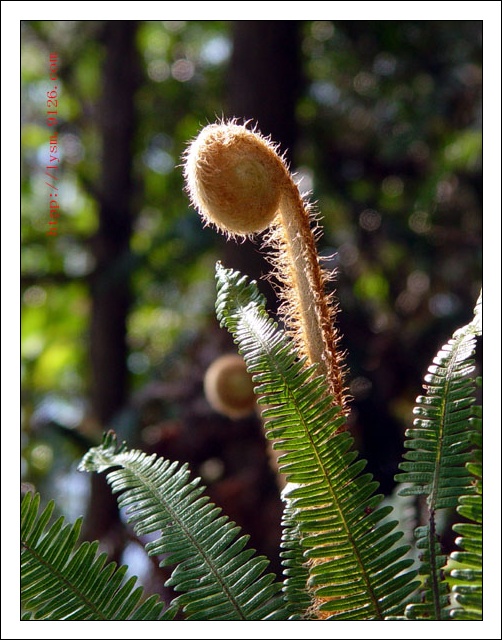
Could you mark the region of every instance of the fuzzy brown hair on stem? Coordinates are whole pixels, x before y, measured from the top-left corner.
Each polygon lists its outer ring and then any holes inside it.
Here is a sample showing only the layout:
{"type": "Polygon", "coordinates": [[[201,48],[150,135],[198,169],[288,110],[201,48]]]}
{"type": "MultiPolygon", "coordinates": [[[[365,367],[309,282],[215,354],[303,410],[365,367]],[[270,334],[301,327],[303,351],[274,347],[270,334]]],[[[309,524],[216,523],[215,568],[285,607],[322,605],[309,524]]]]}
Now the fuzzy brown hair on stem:
{"type": "Polygon", "coordinates": [[[283,158],[279,155],[277,147],[255,129],[232,122],[207,125],[187,149],[184,159],[184,174],[187,190],[193,205],[199,212],[204,222],[212,225],[229,236],[246,237],[268,229],[264,242],[273,248],[271,261],[274,266],[274,274],[280,283],[281,313],[288,331],[301,354],[305,356],[309,364],[316,364],[318,373],[323,374],[327,381],[335,404],[346,412],[347,397],[344,382],[343,356],[339,347],[339,336],[335,325],[336,305],[331,294],[326,293],[327,283],[331,276],[320,264],[316,246],[315,233],[317,228],[311,208],[301,195],[283,158]]]}

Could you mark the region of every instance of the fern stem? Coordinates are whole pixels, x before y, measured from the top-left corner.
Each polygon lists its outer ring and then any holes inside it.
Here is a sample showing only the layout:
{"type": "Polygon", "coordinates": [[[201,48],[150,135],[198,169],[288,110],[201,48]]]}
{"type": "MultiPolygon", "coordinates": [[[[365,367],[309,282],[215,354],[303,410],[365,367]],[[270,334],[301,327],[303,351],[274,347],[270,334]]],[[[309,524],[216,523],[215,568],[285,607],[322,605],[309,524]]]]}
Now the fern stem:
{"type": "Polygon", "coordinates": [[[437,621],[441,620],[441,611],[440,592],[438,576],[439,567],[437,567],[438,562],[437,558],[436,549],[437,538],[435,516],[435,511],[430,509],[429,518],[428,536],[429,538],[430,562],[431,571],[429,576],[435,617],[437,621]]]}
{"type": "Polygon", "coordinates": [[[280,203],[280,226],[285,240],[280,243],[280,250],[285,253],[276,260],[279,278],[283,283],[282,297],[284,301],[284,315],[301,334],[297,344],[307,357],[310,364],[317,364],[319,372],[325,375],[336,405],[344,409],[346,404],[343,381],[343,368],[341,354],[337,348],[338,338],[334,323],[334,307],[325,292],[327,276],[320,267],[314,236],[310,224],[310,215],[295,183],[290,179],[288,187],[284,189],[280,203]]]}

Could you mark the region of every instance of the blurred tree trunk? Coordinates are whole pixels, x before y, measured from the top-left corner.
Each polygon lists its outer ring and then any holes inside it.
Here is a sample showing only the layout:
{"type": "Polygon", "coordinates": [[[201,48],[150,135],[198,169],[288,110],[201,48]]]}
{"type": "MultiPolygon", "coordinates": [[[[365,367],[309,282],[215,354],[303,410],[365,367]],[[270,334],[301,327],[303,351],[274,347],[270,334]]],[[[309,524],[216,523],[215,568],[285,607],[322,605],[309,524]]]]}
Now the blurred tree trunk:
{"type": "MultiPolygon", "coordinates": [[[[279,143],[281,152],[286,152],[289,163],[293,161],[297,130],[295,113],[297,100],[301,89],[300,23],[296,21],[236,21],[232,25],[233,51],[230,63],[227,105],[227,117],[238,117],[241,123],[251,119],[265,136],[271,135],[274,142],[279,143]]],[[[255,280],[270,270],[269,264],[259,252],[259,245],[248,241],[243,244],[229,242],[224,245],[225,265],[242,271],[255,280]]],[[[262,281],[259,286],[269,301],[269,309],[274,310],[277,306],[275,296],[268,282],[262,281]]]]}
{"type": "Polygon", "coordinates": [[[300,23],[296,21],[238,21],[233,24],[233,52],[230,66],[228,99],[229,115],[252,120],[257,123],[263,134],[272,136],[273,140],[280,143],[282,152],[287,151],[289,160],[293,160],[297,131],[295,112],[300,88],[301,69],[300,65],[299,34],[300,23]]]}
{"type": "MultiPolygon", "coordinates": [[[[130,252],[129,247],[133,217],[132,147],[135,129],[134,97],[139,81],[139,62],[135,42],[137,23],[133,21],[108,21],[103,36],[106,57],[104,62],[102,84],[102,94],[97,110],[97,122],[101,137],[102,155],[100,185],[97,190],[99,202],[99,227],[92,243],[96,266],[91,279],[92,306],[90,336],[91,391],[92,409],[95,417],[103,429],[109,428],[112,420],[125,405],[128,392],[126,322],[130,304],[129,276],[130,252]]],[[[103,477],[92,474],[92,492],[85,533],[87,538],[105,540],[113,557],[120,552],[120,542],[113,539],[118,522],[117,504],[103,477]]]]}

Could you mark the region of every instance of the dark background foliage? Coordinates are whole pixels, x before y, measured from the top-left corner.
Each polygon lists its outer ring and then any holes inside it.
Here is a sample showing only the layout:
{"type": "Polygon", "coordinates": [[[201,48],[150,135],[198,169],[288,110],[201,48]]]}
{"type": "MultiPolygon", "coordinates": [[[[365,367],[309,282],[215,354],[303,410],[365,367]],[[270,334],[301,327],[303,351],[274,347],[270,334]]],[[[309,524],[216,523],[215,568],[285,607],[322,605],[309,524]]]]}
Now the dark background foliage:
{"type": "MultiPolygon", "coordinates": [[[[114,499],[100,477],[90,478],[74,471],[80,457],[110,427],[132,446],[190,463],[194,473],[203,477],[212,499],[251,536],[253,546],[270,557],[278,572],[281,505],[258,417],[232,420],[213,412],[203,395],[203,374],[214,358],[235,348],[214,317],[214,265],[217,259],[258,279],[269,271],[257,243],[231,244],[201,225],[184,192],[180,166],[182,151],[201,126],[222,116],[254,121],[279,144],[322,215],[323,235],[319,246],[328,266],[337,270],[336,295],[340,303],[339,322],[349,370],[348,382],[353,399],[350,422],[358,447],[386,494],[392,492],[406,427],[428,363],[456,327],[469,320],[481,283],[481,137],[482,21],[108,21],[66,22],[32,21],[22,23],[22,475],[25,486],[34,485],[47,500],[53,496],[70,519],[86,511],[86,537],[101,539],[112,557],[130,563],[150,589],[160,590],[164,577],[142,557],[139,544],[123,526],[114,499]],[[58,54],[58,136],[60,216],[57,236],[48,236],[49,197],[44,173],[49,154],[46,99],[51,51],[58,54]]],[[[262,280],[272,313],[277,306],[272,285],[262,280]]]]}

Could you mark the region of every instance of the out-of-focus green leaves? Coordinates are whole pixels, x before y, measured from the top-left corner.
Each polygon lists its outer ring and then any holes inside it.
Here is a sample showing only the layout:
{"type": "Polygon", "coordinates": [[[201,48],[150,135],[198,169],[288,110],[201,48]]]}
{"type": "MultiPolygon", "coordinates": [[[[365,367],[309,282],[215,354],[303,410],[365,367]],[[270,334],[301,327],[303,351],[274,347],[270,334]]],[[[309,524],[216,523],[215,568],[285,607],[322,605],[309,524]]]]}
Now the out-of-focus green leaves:
{"type": "Polygon", "coordinates": [[[23,296],[23,311],[21,327],[22,346],[21,354],[26,364],[25,372],[29,372],[29,379],[24,381],[37,392],[61,390],[74,392],[81,389],[85,381],[84,373],[86,368],[84,356],[86,351],[85,335],[88,330],[88,302],[83,285],[74,284],[64,286],[48,286],[32,285],[25,290],[23,296]]]}
{"type": "Polygon", "coordinates": [[[354,289],[355,295],[364,300],[384,301],[387,299],[389,287],[388,282],[381,272],[377,271],[368,271],[360,276],[355,283],[354,289]]]}
{"type": "MultiPolygon", "coordinates": [[[[97,227],[102,173],[99,129],[100,101],[106,88],[102,84],[102,68],[105,60],[103,40],[107,27],[106,21],[79,22],[29,21],[22,23],[22,185],[22,361],[24,452],[23,476],[28,480],[43,477],[49,482],[54,457],[35,456],[38,447],[62,450],[61,433],[51,426],[62,420],[44,419],[41,423],[49,425],[40,430],[39,412],[51,394],[51,415],[58,410],[64,397],[78,404],[88,395],[90,280],[94,266],[90,244],[97,227]],[[47,236],[51,200],[46,168],[50,163],[49,137],[57,133],[59,221],[57,237],[47,236]],[[46,126],[47,92],[57,85],[57,127],[46,126]],[[58,60],[57,81],[49,80],[49,54],[56,51],[58,60]]],[[[133,223],[132,254],[121,265],[131,277],[134,301],[128,322],[129,355],[127,362],[133,389],[153,378],[178,341],[198,330],[213,314],[213,257],[208,259],[213,236],[204,232],[183,191],[180,158],[187,141],[196,134],[200,126],[222,112],[224,70],[231,50],[228,24],[220,22],[147,21],[139,23],[137,44],[142,66],[127,72],[138,74],[139,86],[136,97],[137,137],[132,150],[137,216],[133,223]]],[[[71,449],[65,449],[70,459],[58,458],[63,467],[71,462],[71,449]]]]}
{"type": "Polygon", "coordinates": [[[471,172],[469,171],[479,170],[482,157],[482,132],[479,130],[465,130],[457,133],[444,149],[444,166],[453,171],[455,170],[471,172]]]}

